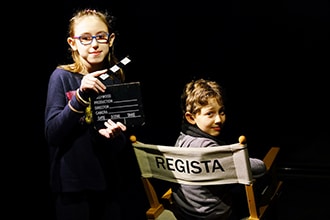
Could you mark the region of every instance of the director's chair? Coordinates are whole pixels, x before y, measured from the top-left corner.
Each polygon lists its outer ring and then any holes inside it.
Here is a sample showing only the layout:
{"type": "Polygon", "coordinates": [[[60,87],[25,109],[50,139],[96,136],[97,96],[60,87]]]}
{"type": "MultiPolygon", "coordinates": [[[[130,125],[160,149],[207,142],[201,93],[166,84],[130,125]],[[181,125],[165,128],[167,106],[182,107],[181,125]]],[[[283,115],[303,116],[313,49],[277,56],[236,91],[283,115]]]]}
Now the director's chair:
{"type": "Polygon", "coordinates": [[[153,185],[151,179],[153,178],[164,181],[196,185],[206,185],[239,183],[245,185],[245,189],[249,214],[244,220],[258,220],[265,219],[266,213],[280,194],[282,183],[277,177],[275,164],[275,161],[280,149],[279,147],[271,147],[263,159],[267,169],[267,174],[272,177],[270,182],[264,188],[261,194],[258,193],[258,198],[256,201],[255,184],[256,180],[252,178],[251,170],[245,136],[241,136],[238,143],[207,148],[181,148],[170,146],[147,144],[137,141],[135,136],[130,136],[131,140],[141,173],[141,177],[150,206],[146,213],[147,220],[177,220],[174,214],[171,210],[171,205],[173,202],[171,198],[172,191],[170,187],[161,197],[156,191],[157,191],[153,185]],[[211,169],[215,163],[217,168],[222,167],[223,169],[212,169],[216,172],[205,172],[211,169]],[[206,168],[205,161],[211,161],[206,168]],[[188,165],[194,163],[194,168],[188,165]]]}

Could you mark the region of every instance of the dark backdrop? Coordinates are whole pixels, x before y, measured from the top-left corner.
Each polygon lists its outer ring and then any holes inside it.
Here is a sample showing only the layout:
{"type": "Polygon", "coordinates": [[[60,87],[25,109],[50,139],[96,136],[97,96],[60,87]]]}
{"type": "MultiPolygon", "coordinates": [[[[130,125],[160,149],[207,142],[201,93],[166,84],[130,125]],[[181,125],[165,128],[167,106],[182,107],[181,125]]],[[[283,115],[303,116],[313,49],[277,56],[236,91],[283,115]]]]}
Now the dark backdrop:
{"type": "MultiPolygon", "coordinates": [[[[20,177],[25,175],[23,191],[29,191],[38,194],[36,206],[45,210],[49,210],[48,167],[48,158],[47,149],[43,134],[43,115],[48,79],[57,64],[68,62],[68,46],[66,42],[66,35],[68,20],[76,8],[93,7],[110,9],[118,19],[119,35],[116,40],[116,49],[119,59],[129,54],[133,61],[125,67],[127,81],[141,81],[146,120],[145,126],[135,132],[141,140],[152,143],[173,144],[178,134],[181,119],[179,102],[180,94],[184,84],[191,79],[201,77],[216,80],[225,88],[227,100],[227,124],[224,132],[228,141],[236,141],[238,136],[242,134],[246,135],[251,153],[261,157],[270,146],[278,144],[281,148],[281,167],[330,168],[324,152],[329,147],[329,143],[325,141],[329,136],[328,78],[329,66],[329,2],[324,0],[308,1],[229,1],[213,3],[206,1],[196,3],[177,1],[73,1],[44,3],[44,9],[27,12],[32,41],[31,49],[25,58],[31,60],[31,74],[23,76],[23,84],[29,82],[28,88],[24,89],[23,94],[33,98],[29,100],[28,119],[32,127],[28,129],[29,140],[23,142],[24,149],[20,155],[24,164],[18,168],[14,175],[20,177]]],[[[32,216],[40,217],[34,213],[34,209],[30,209],[32,216]]],[[[26,24],[26,17],[20,21],[26,24]]]]}

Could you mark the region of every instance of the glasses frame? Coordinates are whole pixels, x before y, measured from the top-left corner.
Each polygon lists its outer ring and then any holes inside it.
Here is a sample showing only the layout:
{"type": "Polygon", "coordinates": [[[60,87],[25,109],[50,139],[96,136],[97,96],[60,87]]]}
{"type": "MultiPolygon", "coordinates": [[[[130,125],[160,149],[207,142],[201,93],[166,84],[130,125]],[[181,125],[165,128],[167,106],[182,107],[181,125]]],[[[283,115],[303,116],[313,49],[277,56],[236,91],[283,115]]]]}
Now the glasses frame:
{"type": "Polygon", "coordinates": [[[108,43],[109,41],[110,33],[103,32],[107,35],[107,41],[105,42],[99,42],[97,38],[100,34],[92,35],[91,36],[92,39],[91,40],[89,43],[83,43],[81,39],[82,35],[80,36],[73,36],[73,39],[78,39],[82,45],[88,45],[92,44],[93,40],[95,39],[98,43],[103,44],[108,43]]]}

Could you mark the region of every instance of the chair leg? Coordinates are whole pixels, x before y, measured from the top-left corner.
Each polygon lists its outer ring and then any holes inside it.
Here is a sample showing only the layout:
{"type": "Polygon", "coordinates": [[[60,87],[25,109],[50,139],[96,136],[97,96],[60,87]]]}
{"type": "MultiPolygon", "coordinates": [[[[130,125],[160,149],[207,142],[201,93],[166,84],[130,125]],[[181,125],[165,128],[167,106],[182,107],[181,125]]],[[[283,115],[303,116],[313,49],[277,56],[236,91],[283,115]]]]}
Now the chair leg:
{"type": "Polygon", "coordinates": [[[254,193],[253,184],[249,184],[251,185],[245,185],[245,190],[246,190],[248,206],[250,215],[248,219],[251,220],[259,220],[258,213],[257,209],[256,204],[254,193]]]}
{"type": "Polygon", "coordinates": [[[147,217],[148,220],[152,220],[157,218],[164,210],[164,209],[163,205],[159,202],[156,192],[154,188],[148,179],[144,178],[142,178],[142,180],[147,196],[150,206],[146,213],[147,217]]]}

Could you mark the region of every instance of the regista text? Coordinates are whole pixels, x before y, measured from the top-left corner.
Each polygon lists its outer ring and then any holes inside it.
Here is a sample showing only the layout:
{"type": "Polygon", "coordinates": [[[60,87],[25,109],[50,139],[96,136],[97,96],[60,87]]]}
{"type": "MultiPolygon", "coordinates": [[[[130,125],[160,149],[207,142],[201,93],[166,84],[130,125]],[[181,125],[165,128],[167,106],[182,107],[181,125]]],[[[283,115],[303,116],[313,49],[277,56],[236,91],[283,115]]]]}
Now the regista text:
{"type": "Polygon", "coordinates": [[[225,172],[225,171],[219,160],[205,160],[201,161],[193,160],[185,160],[169,158],[159,157],[155,157],[156,165],[158,169],[162,168],[165,170],[176,171],[182,173],[195,174],[199,174],[203,172],[209,173],[213,173],[217,171],[225,172]]]}

